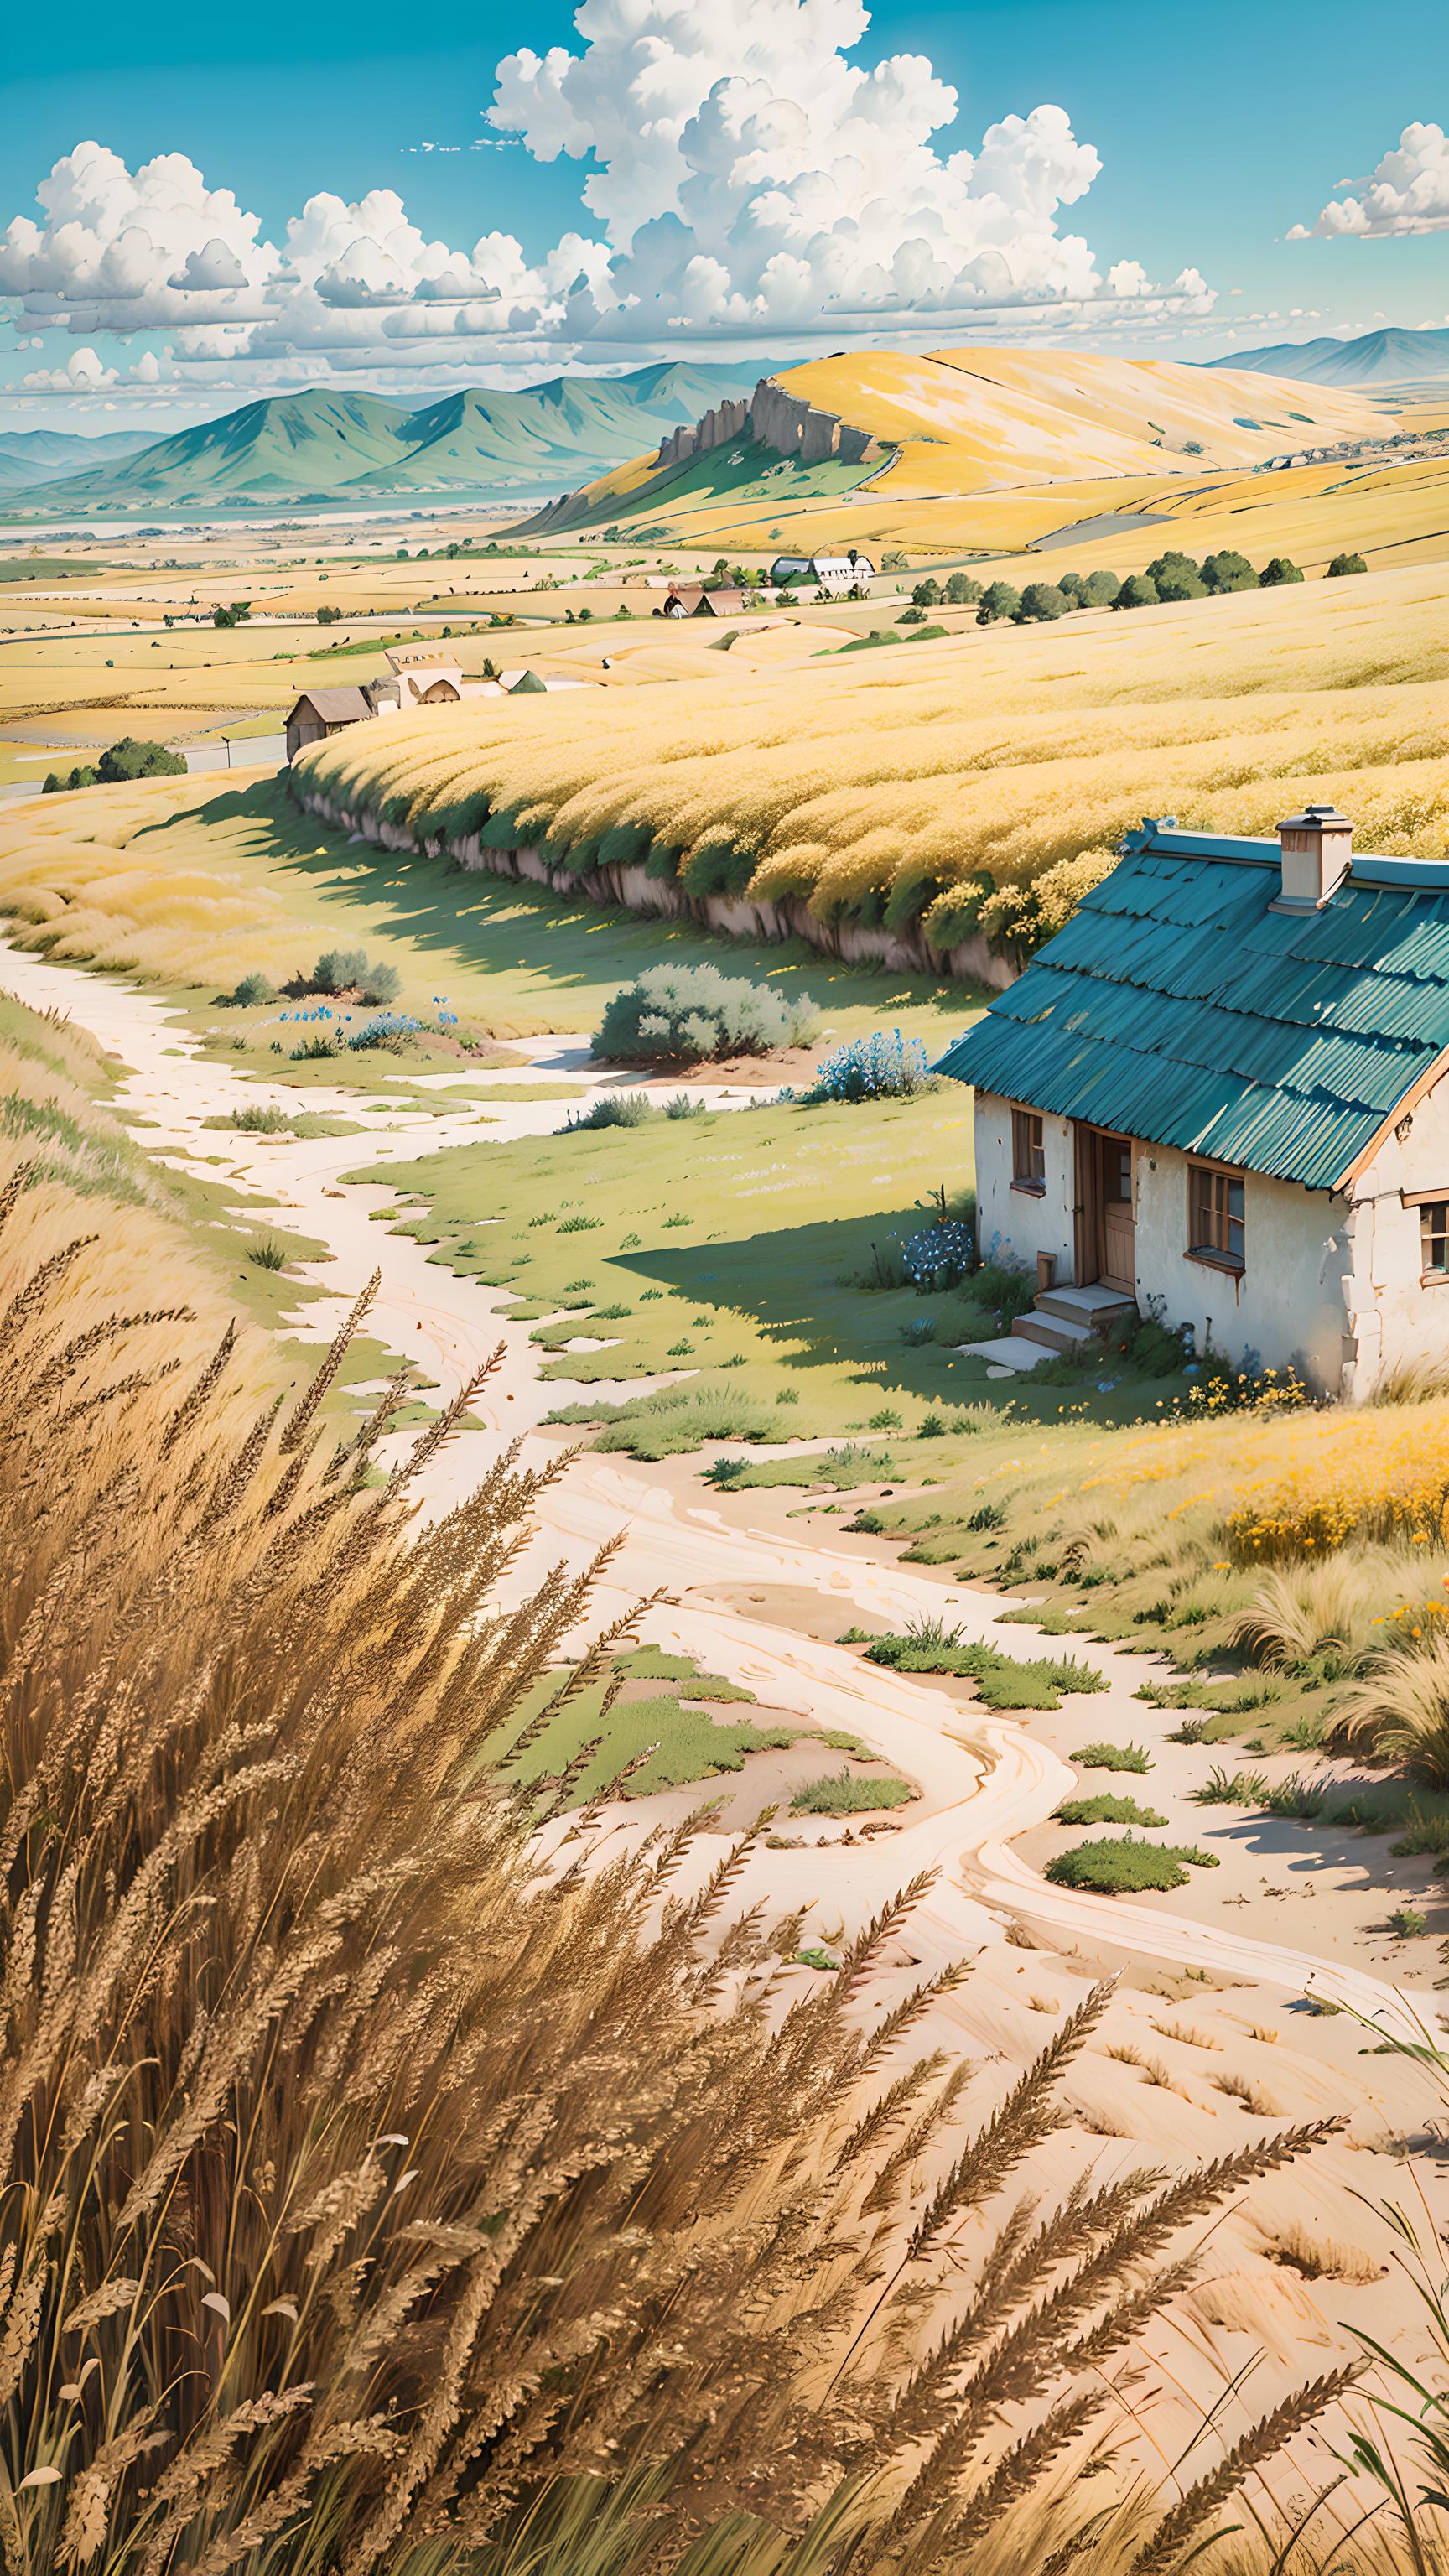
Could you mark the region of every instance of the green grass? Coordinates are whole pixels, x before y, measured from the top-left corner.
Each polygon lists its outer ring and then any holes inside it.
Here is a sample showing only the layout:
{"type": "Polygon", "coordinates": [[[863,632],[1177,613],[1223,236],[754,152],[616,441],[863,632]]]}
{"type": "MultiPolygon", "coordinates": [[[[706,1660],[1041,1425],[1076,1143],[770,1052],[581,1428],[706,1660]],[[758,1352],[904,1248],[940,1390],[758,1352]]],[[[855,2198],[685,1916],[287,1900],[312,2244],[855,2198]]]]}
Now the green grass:
{"type": "Polygon", "coordinates": [[[830,1031],[842,1038],[896,1025],[939,1051],[979,1009],[984,997],[969,987],[929,977],[865,971],[836,963],[800,940],[783,944],[734,940],[687,920],[647,919],[482,874],[462,874],[450,862],[376,851],[302,813],[279,780],[270,779],[195,798],[144,834],[146,866],[209,870],[276,899],[297,925],[299,964],[342,935],[402,976],[404,1007],[418,1009],[436,992],[501,1035],[593,1031],[612,995],[650,966],[706,962],[815,996],[830,1031]]]}
{"type": "Polygon", "coordinates": [[[908,1782],[897,1777],[866,1778],[843,1771],[803,1785],[791,1798],[792,1812],[835,1816],[891,1809],[908,1801],[916,1794],[908,1782]]]}
{"type": "Polygon", "coordinates": [[[976,1682],[985,1705],[994,1710],[1055,1710],[1065,1694],[1100,1691],[1107,1686],[1100,1673],[1072,1658],[1032,1660],[1011,1658],[985,1643],[964,1642],[947,1630],[937,1637],[889,1634],[875,1637],[866,1648],[866,1660],[898,1671],[968,1678],[976,1682]]]}
{"type": "Polygon", "coordinates": [[[1132,1797],[1103,1792],[1091,1796],[1066,1800],[1055,1812],[1055,1821],[1065,1825],[1078,1826],[1111,1823],[1148,1828],[1160,1828],[1166,1824],[1167,1818],[1154,1810],[1140,1807],[1132,1797]]]}
{"type": "Polygon", "coordinates": [[[922,1306],[910,1290],[873,1292],[853,1283],[870,1267],[872,1239],[918,1231],[939,1185],[954,1199],[970,1187],[971,1102],[953,1098],[807,1109],[796,1104],[467,1147],[358,1173],[412,1202],[398,1222],[456,1270],[514,1293],[513,1317],[538,1324],[571,1306],[579,1337],[592,1337],[576,1278],[586,1266],[592,1305],[607,1312],[608,1348],[549,1356],[541,1373],[561,1384],[559,1421],[599,1423],[601,1444],[654,1458],[716,1439],[789,1440],[863,1435],[873,1417],[891,1411],[913,1434],[932,1412],[949,1426],[918,1453],[947,1464],[991,1416],[965,1401],[985,1384],[979,1367],[940,1342],[910,1347],[897,1328],[922,1306]],[[689,1387],[602,1404],[586,1395],[590,1382],[671,1373],[685,1366],[689,1387]]]}
{"type": "Polygon", "coordinates": [[[1129,1834],[1119,1839],[1108,1838],[1080,1845],[1049,1862],[1043,1875],[1053,1883],[1104,1894],[1127,1892],[1166,1892],[1187,1883],[1190,1868],[1218,1867],[1217,1858],[1196,1848],[1140,1843],[1129,1834]]]}
{"type": "Polygon", "coordinates": [[[621,1792],[629,1799],[743,1770],[751,1753],[818,1736],[804,1720],[761,1725],[746,1718],[721,1721],[710,1714],[712,1706],[732,1702],[751,1704],[751,1694],[701,1670],[690,1660],[648,1648],[614,1658],[613,1672],[625,1685],[606,1713],[607,1686],[602,1682],[578,1693],[548,1719],[515,1763],[509,1748],[556,1694],[566,1675],[555,1671],[524,1695],[508,1722],[485,1747],[487,1759],[526,1784],[557,1777],[598,1741],[572,1785],[572,1804],[585,1804],[636,1763],[621,1792]]]}
{"type": "Polygon", "coordinates": [[[1119,1773],[1144,1774],[1152,1768],[1151,1759],[1144,1748],[1135,1745],[1117,1746],[1104,1742],[1094,1742],[1078,1749],[1071,1758],[1085,1769],[1102,1769],[1119,1773]]]}
{"type": "Polygon", "coordinates": [[[363,1132],[356,1121],[345,1117],[260,1107],[253,1109],[238,1109],[226,1116],[207,1117],[202,1123],[208,1129],[240,1132],[246,1134],[282,1135],[299,1139],[344,1136],[363,1132]]]}

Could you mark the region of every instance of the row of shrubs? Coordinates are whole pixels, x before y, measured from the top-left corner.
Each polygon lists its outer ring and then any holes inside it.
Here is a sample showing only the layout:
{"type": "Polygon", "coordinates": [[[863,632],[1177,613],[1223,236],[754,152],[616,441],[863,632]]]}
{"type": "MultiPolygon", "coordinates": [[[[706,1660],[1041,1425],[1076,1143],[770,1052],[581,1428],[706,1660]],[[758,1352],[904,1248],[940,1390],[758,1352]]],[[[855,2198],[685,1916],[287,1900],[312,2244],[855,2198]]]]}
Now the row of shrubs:
{"type": "MultiPolygon", "coordinates": [[[[290,989],[297,995],[322,994],[332,998],[351,995],[367,1006],[381,1007],[396,1001],[402,987],[399,971],[388,962],[372,963],[364,950],[337,948],[322,953],[309,975],[299,973],[290,989]]],[[[251,972],[240,980],[229,998],[238,1007],[260,1007],[279,999],[278,988],[261,972],[251,972]]]]}
{"type": "Polygon", "coordinates": [[[65,777],[54,771],[47,774],[41,793],[47,794],[76,791],[97,784],[117,784],[157,776],[186,775],[187,765],[184,757],[153,741],[141,741],[127,735],[101,753],[97,764],[77,763],[65,777]]]}
{"type": "MultiPolygon", "coordinates": [[[[979,594],[978,625],[1007,620],[1015,623],[1050,622],[1079,609],[1107,607],[1122,610],[1253,589],[1303,583],[1303,569],[1284,555],[1271,558],[1259,572],[1241,552],[1225,549],[1198,560],[1179,550],[1166,550],[1140,573],[1121,578],[1103,567],[1085,575],[1066,570],[1053,581],[1033,582],[1021,590],[1004,581],[995,581],[979,594]]],[[[1340,554],[1328,565],[1329,578],[1367,571],[1362,556],[1340,554]]],[[[917,606],[929,606],[922,593],[932,585],[919,585],[913,596],[917,606]]]]}

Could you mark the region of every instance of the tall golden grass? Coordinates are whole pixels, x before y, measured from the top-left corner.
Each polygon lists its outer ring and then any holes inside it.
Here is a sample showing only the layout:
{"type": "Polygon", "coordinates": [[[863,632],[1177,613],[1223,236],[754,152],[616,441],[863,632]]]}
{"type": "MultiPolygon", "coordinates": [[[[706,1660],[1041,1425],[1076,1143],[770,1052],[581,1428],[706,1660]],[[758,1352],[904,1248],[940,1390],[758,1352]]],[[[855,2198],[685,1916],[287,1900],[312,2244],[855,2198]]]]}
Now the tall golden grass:
{"type": "Polygon", "coordinates": [[[982,921],[1001,946],[1021,939],[1023,906],[999,901],[1085,853],[1108,852],[1143,812],[1175,812],[1184,825],[1267,835],[1308,779],[1354,816],[1363,846],[1439,857],[1449,831],[1449,761],[1444,754],[1442,583],[1420,570],[1190,603],[1178,609],[987,633],[761,674],[723,693],[689,683],[666,692],[498,702],[350,732],[302,756],[296,779],[349,813],[377,815],[415,839],[533,845],[573,871],[637,858],[698,894],[722,888],[776,901],[798,897],[819,917],[912,925],[941,953],[982,921]]]}
{"type": "MultiPolygon", "coordinates": [[[[688,1825],[611,1858],[560,1783],[525,1793],[479,1757],[586,1617],[588,1582],[557,1571],[523,1598],[500,1598],[540,1481],[505,1454],[464,1504],[420,1527],[410,1495],[476,1390],[465,1389],[398,1467],[378,1466],[391,1390],[355,1434],[324,1427],[345,1332],[303,1392],[276,1391],[267,1351],[228,1329],[213,1347],[183,1300],[122,1313],[100,1294],[108,1229],[161,1224],[148,1208],[109,1214],[10,1150],[0,1175],[0,2533],[7,2570],[138,2576],[456,2576],[547,2563],[579,2576],[578,2513],[655,2477],[628,2561],[652,2572],[739,2539],[723,2567],[791,2565],[864,2576],[975,2568],[988,2536],[1102,2429],[1110,2364],[1190,2275],[1185,2226],[1325,2133],[1312,2123],[1185,2174],[1082,2179],[1059,2205],[1002,2211],[1001,2193],[1061,2118],[1057,2088],[1101,2010],[1096,1996],[1068,2017],[980,2126],[962,2125],[966,2068],[920,2050],[920,2025],[954,1970],[909,1989],[882,1967],[918,1890],[907,1889],[825,1978],[789,1967],[801,1930],[737,1904],[747,1843],[701,1874],[688,1825]]],[[[1342,2388],[1337,2373],[1288,2398],[1157,2515],[1113,2525],[1112,2562],[1149,2576],[1194,2548],[1228,2494],[1342,2388]]],[[[585,1649],[562,1693],[601,1675],[627,1623],[585,1649]]]]}

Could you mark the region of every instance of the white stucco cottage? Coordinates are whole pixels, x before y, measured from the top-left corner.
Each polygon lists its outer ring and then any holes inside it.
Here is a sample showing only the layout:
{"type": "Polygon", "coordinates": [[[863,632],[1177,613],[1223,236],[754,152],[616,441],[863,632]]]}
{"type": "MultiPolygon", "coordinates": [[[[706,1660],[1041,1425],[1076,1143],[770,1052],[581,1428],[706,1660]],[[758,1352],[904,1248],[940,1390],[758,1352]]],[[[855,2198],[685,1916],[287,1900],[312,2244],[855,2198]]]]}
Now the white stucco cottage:
{"type": "Polygon", "coordinates": [[[1392,1371],[1449,1361],[1449,863],[1353,854],[1351,824],[1330,807],[1310,806],[1266,841],[1200,835],[1150,820],[1127,838],[1121,862],[941,1063],[941,1071],[974,1085],[979,1224],[983,1252],[1040,1272],[1038,1304],[986,1356],[1016,1369],[1092,1337],[1115,1312],[1150,1303],[1236,1361],[1246,1350],[1271,1367],[1294,1363],[1316,1390],[1361,1401],[1392,1371]]]}

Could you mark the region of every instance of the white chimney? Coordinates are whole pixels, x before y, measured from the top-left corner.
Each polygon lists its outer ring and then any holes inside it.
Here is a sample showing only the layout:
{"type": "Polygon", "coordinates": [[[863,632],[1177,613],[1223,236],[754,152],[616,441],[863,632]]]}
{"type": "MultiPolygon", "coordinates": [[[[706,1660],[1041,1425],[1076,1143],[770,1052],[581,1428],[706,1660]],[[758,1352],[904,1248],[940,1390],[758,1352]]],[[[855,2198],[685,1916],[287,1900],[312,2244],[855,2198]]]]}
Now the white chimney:
{"type": "Polygon", "coordinates": [[[1271,908],[1279,912],[1304,913],[1316,911],[1328,902],[1348,874],[1352,855],[1352,824],[1331,805],[1308,805],[1302,812],[1284,820],[1278,827],[1281,852],[1281,889],[1271,908]]]}

